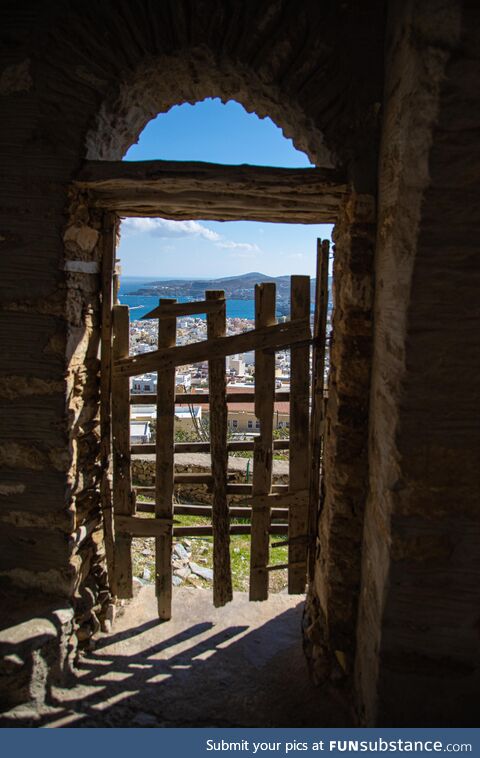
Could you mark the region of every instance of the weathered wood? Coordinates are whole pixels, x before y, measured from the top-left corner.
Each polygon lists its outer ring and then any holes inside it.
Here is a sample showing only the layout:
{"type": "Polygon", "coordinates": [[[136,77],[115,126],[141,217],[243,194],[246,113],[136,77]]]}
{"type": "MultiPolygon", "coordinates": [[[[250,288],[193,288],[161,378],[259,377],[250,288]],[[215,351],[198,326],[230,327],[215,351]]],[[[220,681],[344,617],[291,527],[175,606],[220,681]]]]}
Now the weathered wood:
{"type": "MultiPolygon", "coordinates": [[[[188,442],[186,443],[175,443],[175,454],[202,452],[210,453],[210,442],[188,442]]],[[[229,441],[227,444],[228,451],[252,451],[254,448],[254,442],[250,440],[241,440],[237,441],[229,441]]],[[[131,445],[131,453],[137,455],[155,454],[155,445],[150,443],[131,445]]],[[[289,439],[282,439],[278,440],[274,440],[274,450],[288,450],[290,444],[289,439]]]]}
{"type": "MultiPolygon", "coordinates": [[[[254,462],[252,488],[252,504],[257,496],[269,496],[272,480],[273,444],[273,418],[275,387],[275,355],[266,353],[262,350],[255,350],[255,414],[260,422],[260,435],[254,440],[254,462]]],[[[249,594],[250,600],[265,600],[268,596],[268,574],[266,570],[269,557],[269,537],[270,513],[268,508],[254,508],[252,515],[252,532],[250,562],[250,579],[249,594]]],[[[276,288],[274,282],[255,285],[255,326],[258,330],[263,327],[271,327],[276,323],[275,310],[276,288]]]]}
{"type": "MultiPolygon", "coordinates": [[[[194,536],[209,537],[213,537],[213,530],[211,526],[207,525],[203,525],[201,526],[174,526],[173,531],[174,536],[183,537],[194,536]]],[[[251,534],[251,528],[250,524],[245,525],[241,524],[231,524],[229,529],[230,535],[247,535],[251,534]]],[[[276,535],[286,535],[288,532],[288,523],[282,523],[280,524],[271,524],[269,528],[269,534],[276,535]]]]}
{"type": "MultiPolygon", "coordinates": [[[[252,484],[234,483],[229,483],[227,486],[227,494],[232,495],[239,495],[252,496],[252,484]]],[[[271,486],[271,493],[288,493],[289,487],[285,484],[275,484],[271,486]]]]}
{"type": "Polygon", "coordinates": [[[89,190],[90,201],[93,206],[115,211],[124,216],[158,216],[171,219],[242,220],[301,223],[335,223],[347,186],[345,175],[335,169],[317,168],[294,169],[244,165],[231,166],[196,162],[149,161],[138,162],[89,161],[85,163],[76,184],[89,190]]]}
{"type": "MultiPolygon", "coordinates": [[[[158,371],[157,378],[157,421],[155,451],[156,455],[155,502],[155,515],[157,519],[168,519],[173,517],[174,456],[174,444],[175,368],[169,366],[158,371]]],[[[170,526],[163,534],[156,537],[155,550],[155,585],[159,618],[163,620],[171,619],[172,589],[172,531],[170,526]]],[[[169,319],[159,320],[158,329],[158,348],[172,348],[176,341],[176,319],[172,315],[169,319]]],[[[176,301],[161,299],[160,307],[176,301]]]]}
{"type": "Polygon", "coordinates": [[[271,565],[266,567],[266,570],[269,572],[277,570],[282,570],[289,569],[300,567],[305,564],[301,563],[297,565],[297,564],[288,563],[284,563],[282,564],[277,564],[271,565]]]}
{"type": "MultiPolygon", "coordinates": [[[[112,433],[113,455],[113,501],[115,517],[134,515],[134,501],[132,497],[130,449],[130,422],[129,379],[120,375],[112,375],[112,433]]],[[[121,533],[115,535],[115,586],[116,594],[121,598],[132,598],[132,580],[131,535],[121,533]]],[[[128,306],[116,305],[113,309],[113,340],[112,356],[115,361],[129,354],[129,311],[128,306]]]]}
{"type": "Polygon", "coordinates": [[[161,519],[157,518],[153,519],[130,516],[125,516],[115,515],[115,527],[116,533],[133,537],[147,537],[164,538],[167,534],[172,532],[173,519],[161,519]]]}
{"type": "MultiPolygon", "coordinates": [[[[174,503],[174,516],[181,515],[188,515],[202,517],[212,517],[212,505],[203,505],[183,503],[180,504],[174,503]]],[[[229,514],[231,518],[245,518],[250,519],[252,515],[252,510],[251,506],[229,506],[229,514]]],[[[271,519],[288,519],[288,508],[280,508],[272,509],[271,514],[271,519]]],[[[137,512],[154,513],[154,502],[139,502],[137,505],[137,512]]]]}
{"type": "MultiPolygon", "coordinates": [[[[182,405],[191,404],[198,405],[209,405],[209,393],[178,393],[175,397],[175,405],[182,405]]],[[[255,399],[254,392],[227,392],[227,404],[233,404],[254,403],[255,399]]],[[[155,403],[156,399],[156,393],[149,393],[135,394],[131,393],[130,399],[131,405],[150,405],[155,403]]],[[[279,391],[275,393],[275,402],[289,402],[291,394],[287,391],[279,391]]]]}
{"type": "Polygon", "coordinates": [[[209,300],[180,303],[170,303],[159,306],[143,316],[141,320],[146,320],[154,318],[161,320],[166,318],[188,316],[198,314],[219,313],[225,306],[223,297],[216,300],[207,301],[209,300]]]}
{"type": "MultiPolygon", "coordinates": [[[[227,448],[227,421],[228,413],[226,401],[226,373],[225,356],[210,359],[208,365],[210,402],[209,411],[211,454],[211,463],[213,479],[212,502],[213,546],[213,598],[215,607],[221,607],[233,598],[230,558],[229,527],[230,519],[226,492],[227,486],[228,453],[227,448]]],[[[209,341],[224,337],[226,333],[226,307],[223,291],[206,291],[206,301],[221,303],[222,308],[207,313],[207,337],[209,341]]]]}
{"type": "Polygon", "coordinates": [[[309,322],[309,317],[304,318],[271,326],[259,328],[242,333],[226,337],[212,338],[205,341],[164,349],[164,348],[119,360],[114,362],[114,372],[129,377],[169,367],[186,365],[262,348],[281,349],[296,343],[310,340],[311,336],[309,322]]]}
{"type": "Polygon", "coordinates": [[[247,502],[251,504],[253,508],[258,510],[267,509],[274,507],[286,507],[293,511],[304,510],[308,503],[308,499],[309,491],[306,489],[293,492],[291,490],[287,493],[280,493],[258,494],[246,499],[247,502]]]}
{"type": "Polygon", "coordinates": [[[316,289],[313,336],[314,340],[312,359],[312,397],[310,431],[310,470],[308,532],[309,537],[308,548],[308,578],[311,583],[314,577],[317,527],[320,503],[320,477],[323,439],[324,385],[325,356],[326,346],[326,329],[328,305],[329,240],[317,241],[316,289]]]}
{"type": "MultiPolygon", "coordinates": [[[[290,415],[290,489],[292,493],[308,490],[310,466],[309,451],[309,346],[303,345],[291,347],[291,377],[290,390],[291,394],[290,415]]],[[[308,534],[308,499],[304,499],[303,505],[289,510],[289,536],[293,541],[289,544],[288,561],[291,566],[288,577],[288,590],[291,595],[305,592],[307,561],[307,545],[295,541],[296,536],[308,534]]],[[[291,276],[291,316],[294,320],[305,318],[310,312],[310,278],[306,276],[291,276]]]]}
{"type": "Polygon", "coordinates": [[[102,301],[101,320],[101,360],[100,383],[100,462],[102,475],[100,486],[105,548],[108,577],[112,593],[116,595],[114,561],[115,557],[113,517],[112,486],[112,448],[111,391],[112,337],[112,309],[114,300],[113,279],[115,264],[116,232],[116,218],[111,214],[105,214],[103,222],[102,269],[101,297],[102,301]]]}

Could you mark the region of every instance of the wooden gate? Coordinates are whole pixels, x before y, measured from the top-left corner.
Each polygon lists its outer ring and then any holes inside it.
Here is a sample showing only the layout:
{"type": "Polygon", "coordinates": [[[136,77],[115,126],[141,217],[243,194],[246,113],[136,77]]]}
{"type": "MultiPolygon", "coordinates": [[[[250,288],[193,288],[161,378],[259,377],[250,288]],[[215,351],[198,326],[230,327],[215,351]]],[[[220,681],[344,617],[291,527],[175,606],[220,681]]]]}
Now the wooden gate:
{"type": "Polygon", "coordinates": [[[255,329],[227,337],[226,304],[223,291],[206,291],[204,301],[185,303],[164,299],[145,318],[158,318],[158,349],[139,355],[129,355],[129,306],[113,306],[112,403],[113,498],[114,520],[113,590],[118,597],[132,597],[132,537],[155,537],[155,581],[160,619],[171,618],[173,536],[213,536],[213,601],[218,607],[233,599],[230,560],[230,534],[251,534],[250,600],[267,599],[269,571],[288,568],[288,592],[304,593],[307,579],[312,577],[320,487],[320,467],[324,385],[325,335],[328,292],[328,241],[318,245],[316,292],[313,340],[310,327],[310,277],[291,276],[291,320],[277,324],[275,283],[263,283],[255,286],[255,329]],[[228,393],[228,402],[252,402],[261,430],[254,440],[228,440],[225,356],[251,351],[255,351],[255,393],[228,393]],[[157,371],[156,418],[156,444],[130,445],[130,405],[152,401],[152,396],[130,394],[130,378],[148,371],[157,371]],[[196,401],[200,398],[209,404],[210,434],[209,442],[176,443],[174,435],[175,403],[196,401]],[[177,526],[176,513],[205,514],[205,506],[174,503],[174,483],[182,482],[209,483],[212,491],[211,526],[177,526]],[[137,504],[131,476],[131,453],[155,453],[155,486],[151,488],[154,502],[137,504]],[[175,367],[208,361],[209,395],[175,395],[175,367]],[[176,317],[206,313],[207,340],[187,345],[176,346],[176,317]],[[235,484],[228,481],[228,452],[235,450],[253,450],[253,478],[251,484],[235,484]],[[210,452],[211,474],[175,474],[174,457],[175,452],[210,452]],[[291,392],[275,392],[275,350],[291,348],[291,392]],[[274,401],[290,400],[290,439],[273,440],[274,401]],[[273,451],[289,449],[289,485],[272,485],[273,451]],[[270,548],[288,545],[288,563],[269,565],[270,548]],[[229,495],[245,494],[246,506],[229,507],[229,495]],[[239,516],[250,519],[248,524],[230,524],[230,518],[239,516]],[[271,535],[279,535],[279,542],[269,545],[271,535]],[[154,518],[143,517],[146,510],[154,514],[154,518]],[[310,345],[314,345],[310,364],[310,345]]]}

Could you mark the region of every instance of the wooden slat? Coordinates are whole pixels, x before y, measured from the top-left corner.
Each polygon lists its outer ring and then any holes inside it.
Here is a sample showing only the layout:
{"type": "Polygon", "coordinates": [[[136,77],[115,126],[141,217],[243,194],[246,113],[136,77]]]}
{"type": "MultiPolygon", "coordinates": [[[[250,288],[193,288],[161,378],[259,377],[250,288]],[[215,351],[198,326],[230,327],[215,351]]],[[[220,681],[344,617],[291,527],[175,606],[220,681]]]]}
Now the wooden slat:
{"type": "Polygon", "coordinates": [[[309,490],[300,490],[296,492],[279,493],[259,494],[246,499],[251,504],[253,508],[260,510],[264,508],[268,509],[274,507],[288,507],[292,511],[305,510],[308,503],[309,490]]]}
{"type": "MultiPolygon", "coordinates": [[[[178,393],[175,397],[175,404],[178,405],[208,405],[210,401],[208,393],[178,393]]],[[[227,392],[227,404],[238,404],[249,403],[254,404],[254,392],[227,392]]],[[[149,393],[135,394],[131,393],[130,402],[133,405],[148,405],[155,404],[156,400],[156,393],[149,393]]],[[[289,402],[291,394],[287,391],[279,391],[275,393],[275,402],[289,402]]]]}
{"type": "MultiPolygon", "coordinates": [[[[174,460],[174,441],[175,369],[169,366],[158,371],[157,380],[157,416],[156,443],[155,516],[161,520],[172,518],[173,514],[174,460]]],[[[172,591],[172,532],[170,527],[163,534],[156,537],[155,550],[155,578],[158,613],[160,619],[167,620],[171,618],[172,591]]],[[[174,346],[176,341],[176,320],[173,315],[170,319],[159,320],[158,331],[158,348],[169,348],[174,346]]],[[[160,307],[176,301],[161,299],[160,307]]]]}
{"type": "MultiPolygon", "coordinates": [[[[129,379],[120,375],[112,375],[112,432],[113,454],[113,500],[115,517],[134,515],[134,501],[132,497],[130,451],[130,422],[129,379]]],[[[131,537],[127,534],[115,534],[115,587],[117,596],[121,598],[132,598],[132,578],[131,537]]],[[[116,305],[113,309],[113,342],[112,355],[114,360],[122,358],[128,354],[129,348],[129,311],[128,306],[116,305]]]]}
{"type": "Polygon", "coordinates": [[[115,265],[116,229],[115,217],[111,214],[105,214],[103,222],[102,269],[101,352],[100,391],[100,459],[102,475],[100,487],[106,559],[108,575],[112,593],[116,595],[114,561],[115,554],[114,542],[112,488],[112,432],[111,409],[111,385],[112,339],[113,277],[115,265]]]}
{"type": "MultiPolygon", "coordinates": [[[[225,357],[216,357],[209,360],[208,366],[210,403],[209,410],[211,453],[211,463],[213,479],[212,506],[213,540],[213,598],[215,607],[220,607],[231,601],[233,596],[229,544],[229,512],[226,492],[227,484],[228,453],[227,448],[227,418],[228,414],[226,402],[226,372],[225,357]]],[[[223,291],[206,291],[206,301],[223,303],[221,309],[207,314],[207,336],[209,341],[224,337],[226,333],[226,309],[223,291]]]]}
{"type": "Polygon", "coordinates": [[[309,536],[308,551],[308,580],[313,582],[315,563],[317,525],[320,505],[320,476],[323,438],[324,386],[325,353],[326,347],[326,329],[328,305],[329,240],[317,241],[317,258],[314,326],[314,342],[312,360],[312,399],[310,429],[310,468],[309,501],[308,532],[309,536]]]}
{"type": "MultiPolygon", "coordinates": [[[[255,414],[260,422],[260,436],[255,439],[252,490],[252,504],[258,496],[269,496],[272,480],[273,444],[273,420],[275,385],[275,355],[256,349],[255,356],[255,414]]],[[[250,560],[250,581],[249,594],[250,600],[265,600],[268,596],[268,574],[266,570],[269,558],[269,535],[270,513],[268,508],[252,510],[252,534],[250,560]]],[[[273,326],[276,322],[275,311],[276,290],[275,283],[264,283],[255,285],[255,325],[257,329],[273,326]]]]}
{"type": "MultiPolygon", "coordinates": [[[[184,503],[180,504],[174,503],[174,516],[179,515],[187,515],[203,517],[212,517],[212,505],[206,505],[190,504],[184,503]]],[[[246,518],[250,519],[252,515],[252,510],[251,506],[229,506],[229,513],[231,518],[246,518]]],[[[271,510],[271,519],[288,519],[288,508],[277,508],[271,510]]],[[[137,502],[137,512],[154,513],[154,502],[137,502]]]]}
{"type": "Polygon", "coordinates": [[[149,519],[132,516],[123,516],[115,515],[115,527],[116,533],[133,537],[147,537],[164,538],[167,534],[172,532],[173,519],[149,519]]]}
{"type": "Polygon", "coordinates": [[[295,169],[242,165],[232,166],[195,162],[151,161],[140,162],[110,161],[90,161],[85,163],[76,184],[89,190],[91,205],[115,211],[124,216],[157,216],[174,219],[244,220],[303,223],[335,223],[343,197],[347,190],[345,176],[336,169],[320,168],[295,169]]]}
{"type": "MultiPolygon", "coordinates": [[[[175,443],[175,454],[190,453],[210,453],[210,442],[187,442],[185,443],[175,443]]],[[[228,441],[227,448],[229,452],[240,451],[253,451],[254,447],[254,442],[250,440],[241,440],[237,441],[228,441]]],[[[136,444],[131,446],[131,450],[132,454],[138,455],[155,454],[155,445],[150,443],[136,444]]],[[[288,450],[290,444],[289,439],[282,439],[280,440],[274,440],[274,451],[288,450]]]]}
{"type": "Polygon", "coordinates": [[[307,341],[311,338],[308,313],[307,317],[271,326],[259,328],[227,337],[213,338],[203,341],[175,347],[168,349],[163,348],[116,361],[114,365],[114,372],[126,376],[133,376],[170,367],[186,365],[262,348],[281,349],[295,343],[307,341]]]}
{"type": "MultiPolygon", "coordinates": [[[[240,495],[251,496],[252,494],[252,484],[235,483],[231,483],[227,485],[227,494],[231,495],[235,495],[242,496],[240,495]]],[[[274,484],[271,488],[271,493],[288,493],[289,488],[287,484],[274,484]]]]}
{"type": "MultiPolygon", "coordinates": [[[[309,450],[309,346],[303,345],[291,347],[291,379],[290,388],[291,394],[290,417],[290,489],[292,493],[308,490],[310,465],[309,450]]],[[[306,499],[301,507],[291,509],[289,513],[289,536],[293,541],[289,546],[288,561],[291,566],[288,577],[288,590],[291,595],[305,592],[307,564],[307,545],[295,541],[296,536],[306,535],[308,530],[308,500],[306,499]]],[[[291,316],[294,320],[305,318],[310,312],[310,278],[306,276],[291,276],[291,316]]]]}
{"type": "MultiPolygon", "coordinates": [[[[213,536],[213,530],[211,526],[205,525],[200,526],[174,526],[173,531],[174,537],[186,537],[190,536],[211,537],[213,536]]],[[[251,525],[246,525],[230,524],[230,535],[247,535],[251,534],[251,525]]],[[[288,532],[288,523],[283,523],[281,524],[271,524],[269,528],[269,533],[273,535],[286,535],[288,532]]]]}
{"type": "Polygon", "coordinates": [[[157,307],[142,317],[141,320],[145,320],[155,318],[161,320],[166,318],[187,316],[192,315],[199,314],[218,313],[224,307],[224,297],[217,300],[207,301],[209,300],[180,303],[172,303],[157,307]]]}

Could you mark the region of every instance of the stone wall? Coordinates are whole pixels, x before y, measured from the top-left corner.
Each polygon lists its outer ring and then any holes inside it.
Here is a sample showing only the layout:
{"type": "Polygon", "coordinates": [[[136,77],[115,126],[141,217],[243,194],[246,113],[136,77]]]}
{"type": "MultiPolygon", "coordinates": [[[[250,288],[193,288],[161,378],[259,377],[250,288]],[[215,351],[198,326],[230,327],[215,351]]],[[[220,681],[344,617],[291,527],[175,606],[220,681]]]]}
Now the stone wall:
{"type": "MultiPolygon", "coordinates": [[[[99,513],[98,421],[99,231],[103,219],[88,210],[81,197],[68,193],[85,157],[120,158],[150,118],[175,104],[211,96],[234,98],[261,116],[269,115],[319,165],[346,165],[353,191],[368,193],[375,175],[379,107],[383,74],[383,2],[370,2],[359,11],[353,0],[342,4],[305,1],[300,14],[296,5],[285,0],[261,3],[232,3],[227,10],[223,0],[201,0],[197,3],[154,4],[140,0],[133,14],[130,0],[103,0],[95,5],[73,0],[44,4],[24,0],[2,7],[2,46],[0,62],[1,141],[0,274],[3,314],[1,326],[0,396],[3,422],[0,443],[0,583],[4,596],[2,623],[15,639],[15,628],[29,619],[28,601],[18,606],[13,598],[20,592],[45,603],[44,619],[50,624],[52,607],[74,609],[82,637],[94,631],[108,599],[99,513]],[[368,174],[367,190],[361,184],[368,174]]],[[[35,646],[25,671],[34,660],[41,680],[45,667],[57,676],[65,661],[62,629],[53,623],[57,637],[44,636],[45,657],[35,646]],[[56,645],[58,666],[52,665],[52,651],[56,645]]],[[[71,619],[65,621],[64,631],[73,642],[71,619]]]]}
{"type": "Polygon", "coordinates": [[[308,592],[305,619],[306,649],[313,662],[314,677],[318,682],[329,676],[343,677],[352,675],[355,652],[357,612],[360,588],[362,531],[368,484],[368,417],[372,344],[373,266],[375,227],[375,201],[372,195],[353,195],[347,202],[334,231],[334,307],[330,348],[330,369],[324,445],[321,503],[314,582],[308,592]]]}
{"type": "Polygon", "coordinates": [[[478,462],[480,458],[480,331],[477,203],[480,191],[478,56],[480,29],[478,9],[460,2],[398,2],[391,3],[387,43],[385,109],[380,167],[379,216],[376,268],[375,344],[370,431],[370,486],[363,551],[363,577],[356,672],[360,714],[364,723],[392,726],[475,725],[479,690],[480,526],[478,462]]]}

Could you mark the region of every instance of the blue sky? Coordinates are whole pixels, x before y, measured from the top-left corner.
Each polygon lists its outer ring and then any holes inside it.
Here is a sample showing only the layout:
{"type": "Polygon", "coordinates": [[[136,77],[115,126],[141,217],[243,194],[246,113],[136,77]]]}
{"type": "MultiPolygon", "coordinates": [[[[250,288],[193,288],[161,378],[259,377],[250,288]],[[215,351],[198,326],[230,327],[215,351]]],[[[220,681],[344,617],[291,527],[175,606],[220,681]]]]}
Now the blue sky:
{"type": "MultiPolygon", "coordinates": [[[[256,271],[273,276],[284,274],[315,274],[316,239],[330,237],[331,225],[272,224],[255,222],[174,221],[161,219],[130,219],[123,222],[121,243],[118,251],[124,276],[181,277],[219,277],[256,271]]],[[[306,155],[296,150],[291,141],[284,138],[280,129],[269,119],[260,119],[254,114],[248,114],[241,105],[232,101],[224,105],[217,99],[208,99],[197,104],[176,106],[149,122],[134,145],[127,152],[124,160],[197,160],[228,164],[246,163],[284,167],[307,167],[311,165],[306,155]]]]}

